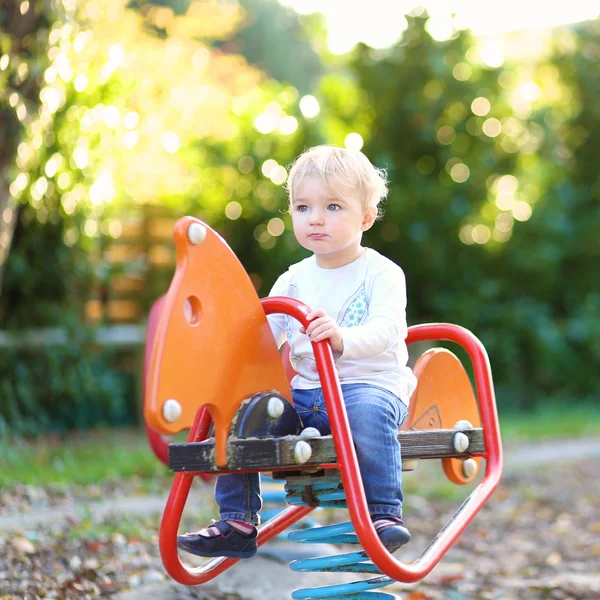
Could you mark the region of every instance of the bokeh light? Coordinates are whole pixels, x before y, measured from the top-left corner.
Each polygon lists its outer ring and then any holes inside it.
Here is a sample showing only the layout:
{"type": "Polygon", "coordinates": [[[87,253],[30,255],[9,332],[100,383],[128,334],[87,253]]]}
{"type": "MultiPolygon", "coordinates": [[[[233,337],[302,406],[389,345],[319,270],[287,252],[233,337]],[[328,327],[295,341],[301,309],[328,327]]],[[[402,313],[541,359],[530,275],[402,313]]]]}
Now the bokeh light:
{"type": "Polygon", "coordinates": [[[448,125],[446,125],[439,128],[437,132],[437,139],[440,144],[446,145],[450,145],[454,141],[456,136],[454,128],[448,125]]]}
{"type": "Polygon", "coordinates": [[[482,126],[482,130],[487,136],[492,138],[497,137],[501,133],[502,129],[502,125],[498,119],[494,118],[490,118],[485,120],[482,126]]]}
{"type": "Polygon", "coordinates": [[[299,107],[302,113],[306,118],[310,119],[315,117],[319,114],[320,110],[320,106],[318,100],[314,96],[310,95],[305,95],[300,99],[299,107]]]}
{"type": "Polygon", "coordinates": [[[512,211],[514,218],[519,221],[527,221],[531,217],[532,213],[532,207],[526,202],[522,201],[518,201],[513,208],[512,211]]]}
{"type": "Polygon", "coordinates": [[[453,180],[458,183],[463,183],[468,180],[470,175],[470,171],[467,165],[463,163],[458,163],[451,167],[450,175],[453,180]]]}
{"type": "Polygon", "coordinates": [[[278,130],[284,135],[290,135],[294,133],[298,128],[298,122],[296,118],[288,115],[281,119],[278,125],[278,130]]]}
{"type": "Polygon", "coordinates": [[[487,115],[490,111],[491,105],[488,99],[484,97],[479,97],[474,99],[471,105],[471,109],[474,114],[479,116],[483,116],[487,115]]]}
{"type": "Polygon", "coordinates": [[[472,69],[470,65],[464,62],[456,64],[452,72],[454,78],[459,81],[466,81],[471,78],[472,73],[472,69]]]}
{"type": "Polygon", "coordinates": [[[284,232],[285,228],[285,224],[281,218],[276,217],[271,219],[268,223],[267,228],[268,233],[273,236],[276,237],[280,236],[284,232]]]}
{"type": "Polygon", "coordinates": [[[363,147],[364,141],[361,135],[355,132],[354,132],[347,135],[344,141],[344,144],[347,149],[359,151],[363,147]]]}
{"type": "Polygon", "coordinates": [[[242,214],[242,208],[241,204],[236,201],[231,201],[226,205],[225,210],[226,217],[231,220],[237,220],[242,214]]]}

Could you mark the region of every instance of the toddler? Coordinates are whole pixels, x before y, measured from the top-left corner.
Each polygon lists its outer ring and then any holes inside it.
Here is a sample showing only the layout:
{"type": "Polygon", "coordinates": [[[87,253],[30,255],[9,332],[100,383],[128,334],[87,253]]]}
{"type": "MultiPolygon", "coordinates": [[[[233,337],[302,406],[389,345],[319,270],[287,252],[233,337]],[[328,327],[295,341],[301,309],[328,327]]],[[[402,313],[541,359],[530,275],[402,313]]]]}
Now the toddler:
{"type": "MultiPolygon", "coordinates": [[[[377,534],[388,550],[393,551],[410,540],[410,534],[402,522],[401,451],[397,433],[407,415],[407,406],[417,380],[408,366],[405,277],[401,268],[374,250],[361,245],[362,234],[372,226],[379,215],[379,204],[388,191],[384,172],[374,167],[362,152],[329,146],[318,146],[304,152],[291,167],[287,184],[295,238],[313,255],[289,268],[275,283],[269,295],[294,297],[312,308],[306,330],[294,319],[282,314],[269,315],[269,322],[279,348],[287,339],[290,347],[290,360],[297,373],[292,382],[293,401],[304,427],[316,427],[323,436],[331,432],[311,343],[328,339],[332,347],[370,514],[377,534]]],[[[221,520],[198,532],[178,536],[178,544],[181,549],[200,556],[248,558],[256,553],[258,514],[262,504],[258,473],[222,475],[217,480],[215,497],[220,509],[221,520]]]]}

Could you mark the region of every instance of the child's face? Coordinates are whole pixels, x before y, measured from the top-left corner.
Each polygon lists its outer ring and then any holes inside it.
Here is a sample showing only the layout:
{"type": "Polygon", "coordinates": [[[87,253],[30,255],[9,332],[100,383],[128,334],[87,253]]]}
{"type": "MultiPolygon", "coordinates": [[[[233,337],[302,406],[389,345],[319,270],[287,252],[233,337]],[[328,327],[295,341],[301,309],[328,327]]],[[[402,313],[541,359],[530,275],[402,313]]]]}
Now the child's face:
{"type": "Polygon", "coordinates": [[[295,237],[303,247],[315,253],[318,264],[326,268],[333,268],[345,265],[354,260],[360,255],[360,244],[363,232],[370,228],[374,220],[374,211],[365,211],[357,189],[337,184],[335,191],[324,184],[320,178],[308,176],[302,180],[293,194],[292,217],[295,237]]]}

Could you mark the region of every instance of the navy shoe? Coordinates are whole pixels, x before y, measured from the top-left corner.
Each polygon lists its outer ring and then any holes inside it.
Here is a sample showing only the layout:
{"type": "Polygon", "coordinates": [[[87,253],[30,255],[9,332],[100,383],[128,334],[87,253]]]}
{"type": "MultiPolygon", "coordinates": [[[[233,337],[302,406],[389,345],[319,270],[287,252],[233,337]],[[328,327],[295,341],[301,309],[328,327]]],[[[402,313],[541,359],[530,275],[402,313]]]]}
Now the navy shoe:
{"type": "Polygon", "coordinates": [[[177,540],[179,548],[192,554],[204,557],[217,557],[250,558],[257,552],[257,532],[256,527],[250,534],[244,534],[238,531],[225,521],[221,520],[212,524],[211,527],[215,527],[219,531],[219,535],[208,536],[200,535],[197,533],[188,533],[178,536],[177,540]]]}
{"type": "Polygon", "coordinates": [[[393,552],[411,540],[411,534],[405,526],[401,518],[388,515],[378,515],[371,517],[374,523],[381,518],[388,522],[374,525],[379,538],[389,552],[393,552]]]}

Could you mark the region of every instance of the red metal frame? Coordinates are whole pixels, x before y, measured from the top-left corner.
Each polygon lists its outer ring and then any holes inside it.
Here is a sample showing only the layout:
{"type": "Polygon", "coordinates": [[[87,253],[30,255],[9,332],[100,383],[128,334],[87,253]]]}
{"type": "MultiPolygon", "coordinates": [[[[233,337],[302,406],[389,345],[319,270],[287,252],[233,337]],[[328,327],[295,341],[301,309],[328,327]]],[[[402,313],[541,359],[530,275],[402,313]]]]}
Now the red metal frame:
{"type": "MultiPolygon", "coordinates": [[[[500,433],[489,360],[482,344],[471,332],[459,326],[440,323],[409,327],[407,342],[442,340],[455,342],[467,351],[474,367],[475,384],[482,424],[485,444],[486,469],[482,480],[418,560],[409,565],[403,564],[387,551],[379,539],[371,522],[350,429],[330,343],[326,340],[312,344],[330,421],[333,439],[350,515],[359,540],[370,558],[383,573],[398,581],[409,583],[421,580],[432,570],[495,490],[501,478],[503,462],[500,433]]],[[[186,585],[197,585],[210,580],[235,563],[237,559],[215,559],[194,570],[186,567],[179,558],[176,541],[181,517],[194,475],[178,473],[175,478],[163,517],[160,532],[160,551],[165,568],[174,579],[186,585]]],[[[260,527],[258,542],[260,546],[313,510],[311,507],[290,507],[260,527]]],[[[269,297],[261,301],[266,314],[284,313],[295,318],[306,328],[309,323],[306,318],[310,308],[299,301],[285,297],[269,297]]],[[[200,410],[187,441],[202,440],[203,415],[200,410]]]]}
{"type": "MultiPolygon", "coordinates": [[[[163,515],[159,537],[159,547],[162,560],[166,570],[173,579],[185,585],[196,585],[204,583],[212,579],[241,559],[223,558],[213,559],[194,569],[187,567],[180,559],[177,547],[177,537],[183,512],[195,474],[181,473],[176,473],[163,515]]],[[[314,509],[314,507],[289,507],[261,526],[258,539],[259,547],[264,544],[292,525],[314,509]]],[[[207,410],[200,410],[193,425],[187,442],[204,441],[206,435],[211,419],[207,410]]]]}

